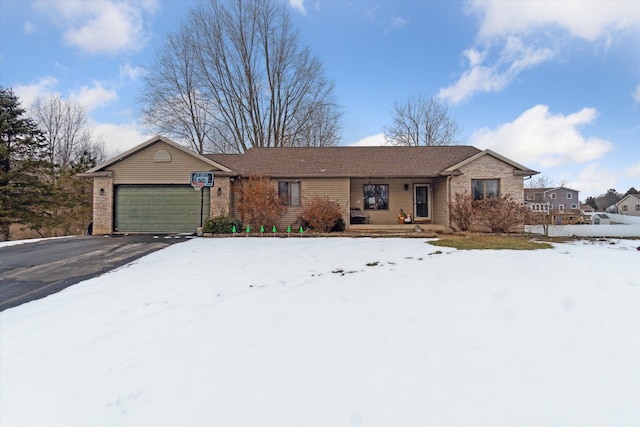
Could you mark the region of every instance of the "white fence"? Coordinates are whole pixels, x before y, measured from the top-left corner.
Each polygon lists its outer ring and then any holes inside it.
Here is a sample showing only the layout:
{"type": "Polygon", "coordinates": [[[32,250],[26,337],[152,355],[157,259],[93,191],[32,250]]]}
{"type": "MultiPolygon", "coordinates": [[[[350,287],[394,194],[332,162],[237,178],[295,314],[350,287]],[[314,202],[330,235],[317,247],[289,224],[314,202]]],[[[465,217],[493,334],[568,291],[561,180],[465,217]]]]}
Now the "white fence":
{"type": "MultiPolygon", "coordinates": [[[[573,236],[588,237],[640,237],[640,222],[633,224],[620,224],[592,225],[588,224],[580,225],[549,225],[545,234],[543,225],[525,225],[525,232],[530,233],[546,235],[550,237],[569,237],[573,236]]],[[[626,215],[615,215],[627,217],[626,215]]]]}
{"type": "Polygon", "coordinates": [[[607,213],[606,214],[609,218],[611,222],[613,222],[621,224],[640,224],[640,216],[623,215],[619,214],[607,213]]]}

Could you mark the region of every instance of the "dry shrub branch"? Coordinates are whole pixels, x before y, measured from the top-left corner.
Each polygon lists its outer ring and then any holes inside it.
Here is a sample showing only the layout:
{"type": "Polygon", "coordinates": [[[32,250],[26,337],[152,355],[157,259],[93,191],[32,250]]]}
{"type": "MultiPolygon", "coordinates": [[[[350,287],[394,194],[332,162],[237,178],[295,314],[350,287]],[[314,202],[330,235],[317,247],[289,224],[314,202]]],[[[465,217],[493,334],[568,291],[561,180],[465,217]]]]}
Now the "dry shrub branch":
{"type": "Polygon", "coordinates": [[[473,201],[471,195],[456,193],[454,200],[450,205],[450,215],[455,227],[461,231],[466,231],[470,229],[474,226],[481,226],[487,228],[493,233],[506,233],[524,225],[534,223],[535,219],[531,211],[523,205],[515,201],[509,196],[491,197],[473,201]]]}
{"type": "Polygon", "coordinates": [[[342,217],[342,208],[338,202],[325,196],[316,196],[304,203],[303,210],[300,216],[300,222],[307,225],[312,229],[319,232],[328,232],[334,230],[337,224],[342,217]]]}
{"type": "Polygon", "coordinates": [[[240,213],[242,223],[256,227],[262,226],[269,227],[278,223],[278,222],[287,211],[287,207],[283,204],[269,178],[264,176],[253,176],[239,182],[236,189],[239,195],[238,210],[240,213]]]}

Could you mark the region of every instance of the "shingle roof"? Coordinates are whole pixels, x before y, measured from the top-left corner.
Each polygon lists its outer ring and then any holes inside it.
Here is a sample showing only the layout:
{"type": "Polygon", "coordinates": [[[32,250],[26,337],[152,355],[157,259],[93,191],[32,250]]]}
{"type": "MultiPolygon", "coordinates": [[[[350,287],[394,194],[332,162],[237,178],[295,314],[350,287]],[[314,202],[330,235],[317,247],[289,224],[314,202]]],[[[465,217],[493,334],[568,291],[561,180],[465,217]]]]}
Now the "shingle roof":
{"type": "Polygon", "coordinates": [[[210,154],[206,157],[229,168],[240,175],[264,175],[274,177],[392,177],[438,176],[445,170],[482,151],[472,146],[423,146],[421,147],[329,147],[313,148],[293,147],[271,148],[253,148],[242,154],[210,154]]]}

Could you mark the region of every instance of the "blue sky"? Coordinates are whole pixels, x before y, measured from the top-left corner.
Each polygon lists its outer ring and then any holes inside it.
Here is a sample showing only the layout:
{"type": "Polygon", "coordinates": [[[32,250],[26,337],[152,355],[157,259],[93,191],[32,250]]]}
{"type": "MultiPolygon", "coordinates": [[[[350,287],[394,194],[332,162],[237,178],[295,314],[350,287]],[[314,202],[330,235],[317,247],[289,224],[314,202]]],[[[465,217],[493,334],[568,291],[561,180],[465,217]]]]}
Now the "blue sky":
{"type": "MultiPolygon", "coordinates": [[[[390,123],[394,104],[414,95],[438,96],[449,104],[449,113],[463,128],[463,142],[482,149],[490,148],[551,178],[581,191],[581,199],[615,188],[622,193],[632,186],[640,189],[640,2],[631,0],[553,2],[531,1],[370,1],[290,0],[286,3],[305,43],[323,60],[327,77],[334,81],[339,101],[345,110],[343,145],[382,144],[382,129],[390,123]]],[[[140,87],[140,75],[167,32],[175,29],[195,1],[108,1],[0,0],[0,85],[13,88],[26,107],[38,97],[55,94],[76,99],[88,110],[94,134],[102,136],[110,153],[123,152],[150,137],[139,124],[139,112],[134,101],[140,87]]]]}

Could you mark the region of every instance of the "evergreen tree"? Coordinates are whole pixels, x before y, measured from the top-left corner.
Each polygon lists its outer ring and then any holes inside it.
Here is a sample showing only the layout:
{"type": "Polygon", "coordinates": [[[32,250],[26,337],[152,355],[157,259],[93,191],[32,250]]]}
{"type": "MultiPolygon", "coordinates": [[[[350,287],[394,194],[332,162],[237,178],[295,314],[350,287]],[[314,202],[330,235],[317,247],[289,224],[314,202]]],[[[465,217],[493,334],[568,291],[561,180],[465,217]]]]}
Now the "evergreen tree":
{"type": "Polygon", "coordinates": [[[44,178],[46,171],[50,169],[46,160],[46,146],[44,138],[34,121],[25,116],[26,110],[21,107],[19,100],[12,90],[0,87],[0,241],[10,239],[10,224],[19,223],[32,229],[37,230],[45,224],[49,215],[47,209],[51,196],[51,187],[44,178]]]}
{"type": "Polygon", "coordinates": [[[589,196],[584,203],[590,206],[595,210],[599,209],[595,198],[591,196],[589,196]]]}
{"type": "Polygon", "coordinates": [[[631,187],[625,192],[624,196],[626,196],[630,194],[640,194],[640,190],[639,192],[635,187],[631,187]]]}

